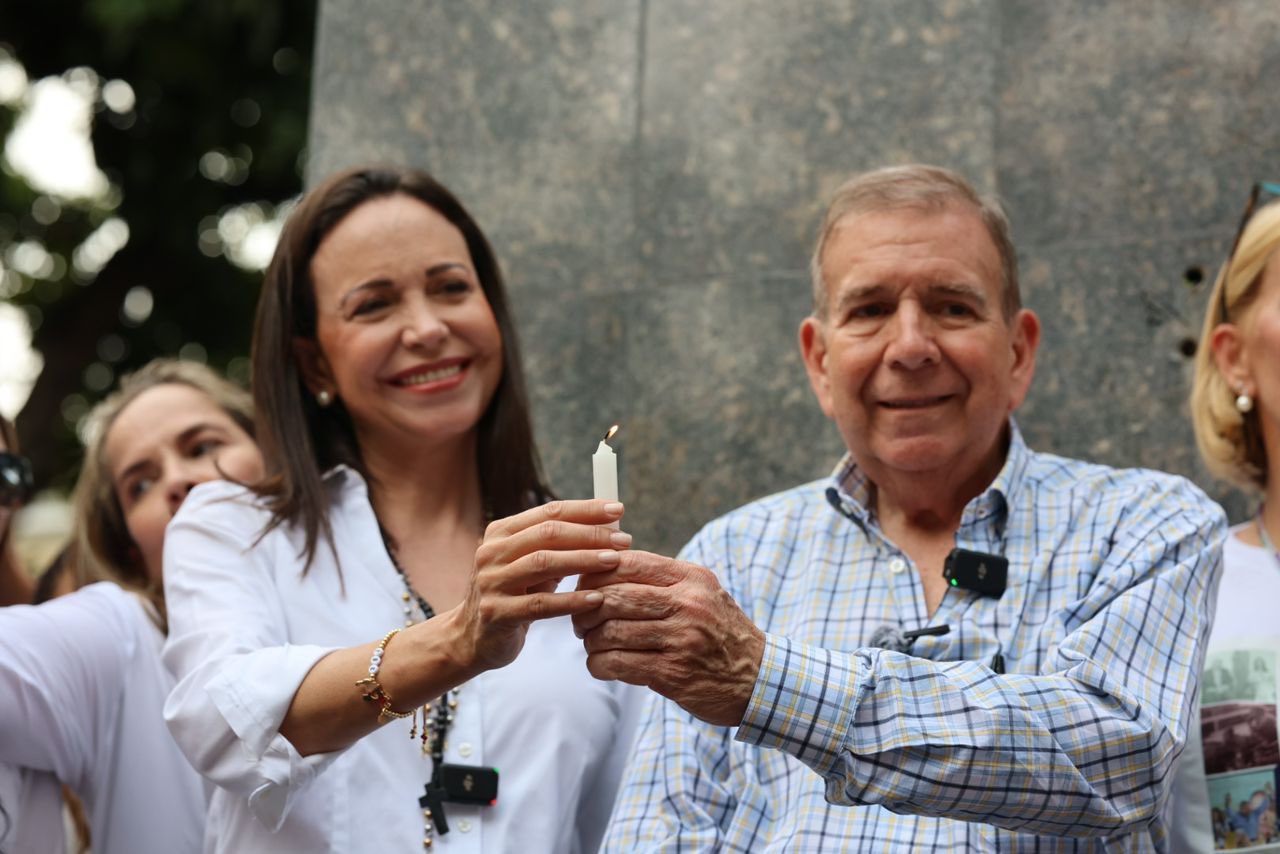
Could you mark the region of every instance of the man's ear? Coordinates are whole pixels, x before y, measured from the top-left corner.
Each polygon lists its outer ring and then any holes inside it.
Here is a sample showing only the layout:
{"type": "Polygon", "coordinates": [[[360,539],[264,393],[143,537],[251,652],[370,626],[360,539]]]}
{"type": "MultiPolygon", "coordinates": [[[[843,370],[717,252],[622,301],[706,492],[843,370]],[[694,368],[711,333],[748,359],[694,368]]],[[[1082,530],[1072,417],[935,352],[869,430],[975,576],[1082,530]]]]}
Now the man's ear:
{"type": "Polygon", "coordinates": [[[1035,373],[1036,359],[1041,330],[1038,316],[1029,309],[1020,309],[1011,322],[1011,343],[1013,354],[1013,361],[1011,367],[1011,392],[1010,411],[1016,410],[1024,401],[1035,373]]]}
{"type": "Polygon", "coordinates": [[[809,316],[801,324],[799,330],[799,341],[803,360],[813,390],[823,411],[829,418],[833,417],[833,409],[831,397],[831,385],[827,370],[828,343],[827,338],[828,331],[823,322],[814,316],[809,316]]]}
{"type": "Polygon", "coordinates": [[[1253,393],[1254,387],[1251,365],[1244,347],[1239,327],[1232,323],[1223,323],[1216,326],[1210,334],[1207,344],[1210,348],[1219,372],[1234,392],[1238,392],[1242,386],[1248,393],[1253,393]]]}
{"type": "Polygon", "coordinates": [[[336,387],[327,360],[315,339],[297,336],[292,339],[292,348],[304,383],[313,396],[322,391],[333,393],[336,387]]]}

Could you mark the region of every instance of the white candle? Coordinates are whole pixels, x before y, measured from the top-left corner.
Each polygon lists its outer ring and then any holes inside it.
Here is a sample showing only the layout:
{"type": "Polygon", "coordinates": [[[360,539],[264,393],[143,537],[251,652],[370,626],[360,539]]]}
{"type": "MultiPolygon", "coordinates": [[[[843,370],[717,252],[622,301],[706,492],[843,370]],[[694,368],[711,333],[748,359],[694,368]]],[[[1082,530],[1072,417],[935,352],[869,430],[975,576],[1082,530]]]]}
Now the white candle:
{"type": "MultiPolygon", "coordinates": [[[[617,431],[618,426],[614,425],[599,444],[592,458],[594,489],[595,498],[617,501],[619,497],[617,473],[617,456],[611,447],[607,444],[607,440],[617,431]]],[[[619,523],[615,521],[609,525],[615,529],[619,528],[619,523]]]]}

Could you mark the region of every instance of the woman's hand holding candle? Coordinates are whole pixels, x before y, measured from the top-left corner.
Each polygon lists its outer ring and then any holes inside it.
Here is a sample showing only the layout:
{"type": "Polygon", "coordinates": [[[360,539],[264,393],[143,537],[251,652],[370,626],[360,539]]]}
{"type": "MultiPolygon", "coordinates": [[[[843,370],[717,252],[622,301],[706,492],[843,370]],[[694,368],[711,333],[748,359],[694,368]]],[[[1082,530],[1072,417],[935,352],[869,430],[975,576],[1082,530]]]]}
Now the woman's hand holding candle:
{"type": "Polygon", "coordinates": [[[628,547],[631,535],[608,528],[624,513],[621,503],[597,500],[554,501],[491,523],[475,555],[475,569],[466,599],[448,615],[457,627],[457,660],[462,668],[480,670],[504,666],[515,658],[523,644],[528,625],[536,620],[578,613],[598,608],[602,597],[596,590],[556,591],[564,577],[609,571],[619,564],[619,550],[628,547]]]}

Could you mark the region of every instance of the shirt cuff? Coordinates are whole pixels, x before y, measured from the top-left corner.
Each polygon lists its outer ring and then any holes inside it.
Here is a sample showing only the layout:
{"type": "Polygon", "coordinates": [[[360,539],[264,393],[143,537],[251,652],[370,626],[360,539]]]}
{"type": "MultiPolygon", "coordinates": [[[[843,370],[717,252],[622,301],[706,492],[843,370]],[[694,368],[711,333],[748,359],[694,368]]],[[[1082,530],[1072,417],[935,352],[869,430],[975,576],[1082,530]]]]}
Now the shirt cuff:
{"type": "MultiPolygon", "coordinates": [[[[834,771],[845,746],[857,704],[864,688],[857,684],[855,656],[798,643],[783,637],[767,635],[759,673],[742,722],[735,737],[738,741],[755,746],[778,749],[794,756],[825,778],[834,771]]],[[[862,662],[865,672],[869,672],[869,662],[862,662]]]]}
{"type": "Polygon", "coordinates": [[[299,792],[345,751],[340,750],[303,757],[279,730],[300,684],[319,660],[333,650],[314,646],[285,646],[259,650],[237,657],[212,678],[206,688],[209,698],[240,741],[253,766],[253,774],[259,781],[248,795],[247,802],[252,813],[268,830],[275,831],[282,824],[299,792]]]}

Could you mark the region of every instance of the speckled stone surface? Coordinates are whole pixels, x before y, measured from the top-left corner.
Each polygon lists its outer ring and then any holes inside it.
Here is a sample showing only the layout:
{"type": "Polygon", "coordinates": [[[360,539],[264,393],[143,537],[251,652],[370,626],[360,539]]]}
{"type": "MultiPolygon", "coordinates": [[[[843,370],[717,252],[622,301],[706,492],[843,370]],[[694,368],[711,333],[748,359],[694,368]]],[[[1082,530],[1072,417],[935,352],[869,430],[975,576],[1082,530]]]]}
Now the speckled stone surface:
{"type": "Polygon", "coordinates": [[[480,222],[499,251],[513,288],[533,283],[578,290],[609,290],[620,279],[636,279],[634,196],[640,5],[580,2],[505,2],[425,3],[392,1],[387,3],[323,2],[318,33],[309,180],[345,166],[372,161],[403,162],[429,169],[460,196],[480,222]]]}
{"type": "Polygon", "coordinates": [[[853,171],[891,163],[926,161],[953,167],[1007,200],[1022,261],[1025,299],[1045,325],[1037,379],[1019,422],[1033,447],[1118,465],[1146,465],[1194,476],[1241,518],[1248,501],[1206,478],[1194,448],[1184,404],[1191,363],[1182,350],[1196,337],[1207,284],[1185,285],[1185,270],[1201,266],[1208,280],[1221,260],[1250,182],[1280,162],[1280,112],[1271,93],[1280,65],[1280,5],[1266,0],[1202,3],[976,0],[814,0],[799,4],[742,0],[417,4],[324,0],[320,15],[310,168],[312,180],[348,163],[398,160],[431,169],[464,199],[487,230],[505,266],[517,312],[544,461],[562,495],[586,495],[590,488],[590,454],[606,428],[617,421],[628,525],[645,547],[674,552],[701,523],[754,497],[827,474],[841,451],[839,436],[817,409],[799,359],[795,328],[810,308],[806,264],[825,197],[853,171]]]}
{"type": "Polygon", "coordinates": [[[1187,240],[1140,240],[1117,247],[1098,243],[1042,248],[1022,266],[1024,298],[1037,309],[1043,329],[1035,383],[1017,418],[1029,445],[1038,449],[1116,466],[1141,466],[1186,474],[1218,495],[1234,518],[1242,518],[1250,506],[1243,496],[1214,483],[1199,459],[1188,414],[1187,398],[1192,376],[1192,359],[1187,356],[1199,335],[1211,273],[1197,286],[1186,280],[1187,271],[1226,252],[1226,239],[1206,238],[1187,240]]]}
{"type": "Polygon", "coordinates": [[[1066,0],[1050,3],[1002,2],[996,155],[999,191],[1007,200],[1023,246],[1070,241],[1116,242],[1162,236],[1182,239],[1201,232],[1232,234],[1250,184],[1280,161],[1280,120],[1275,93],[1280,70],[1280,6],[1268,0],[1242,0],[1222,3],[1108,2],[1066,0]]]}
{"type": "Polygon", "coordinates": [[[706,0],[650,3],[643,79],[644,95],[639,197],[641,253],[648,269],[664,280],[797,269],[809,248],[822,201],[853,172],[892,163],[927,161],[955,168],[990,186],[993,175],[991,103],[995,57],[988,48],[996,7],[982,0],[946,2],[831,2],[779,3],[774,0],[706,0]]]}
{"type": "Polygon", "coordinates": [[[1007,203],[1024,268],[1029,302],[1045,324],[1040,374],[1020,419],[1035,446],[1117,465],[1144,465],[1189,475],[1224,503],[1234,521],[1247,515],[1253,499],[1211,480],[1197,456],[1187,414],[1192,361],[1181,353],[1199,336],[1205,298],[1234,234],[1251,182],[1275,174],[1280,160],[1280,118],[1273,84],[1280,73],[1280,5],[1262,0],[1219,3],[1106,2],[1068,0],[1052,3],[1002,2],[997,80],[996,188],[1007,203]],[[1204,271],[1204,284],[1190,288],[1183,275],[1193,267],[1204,271]]]}

